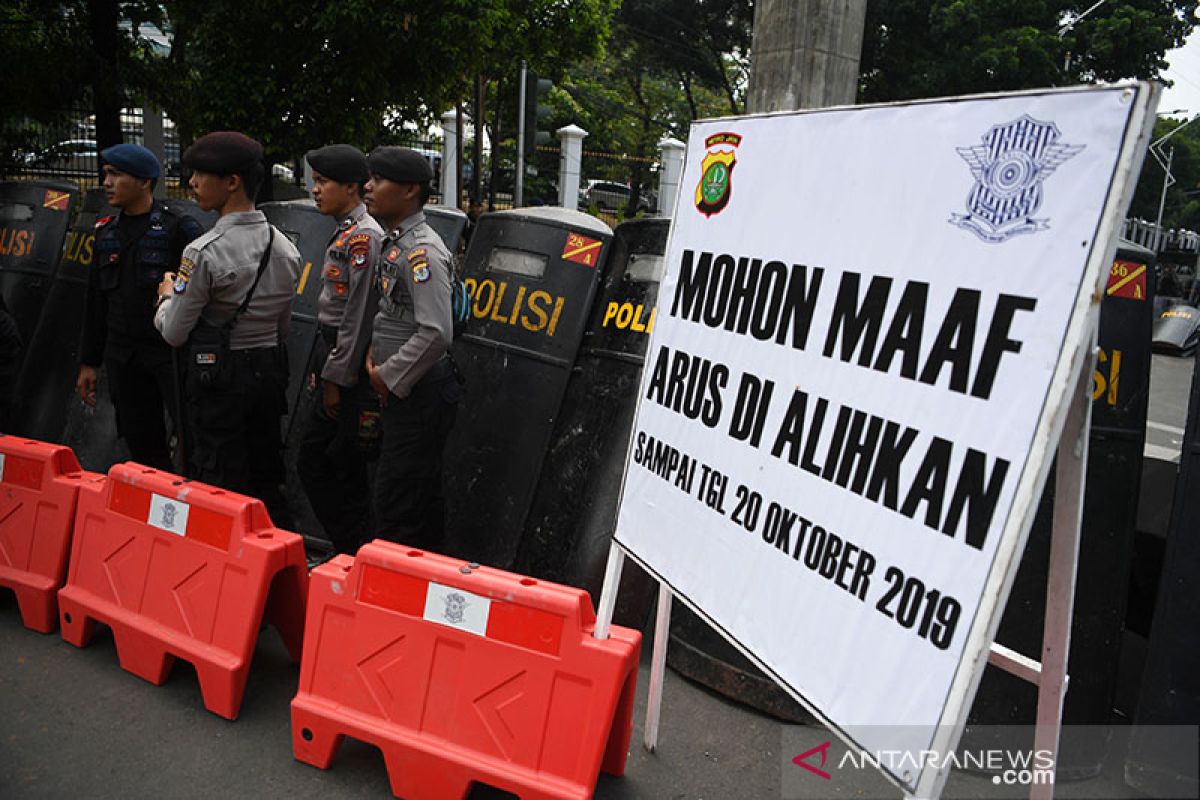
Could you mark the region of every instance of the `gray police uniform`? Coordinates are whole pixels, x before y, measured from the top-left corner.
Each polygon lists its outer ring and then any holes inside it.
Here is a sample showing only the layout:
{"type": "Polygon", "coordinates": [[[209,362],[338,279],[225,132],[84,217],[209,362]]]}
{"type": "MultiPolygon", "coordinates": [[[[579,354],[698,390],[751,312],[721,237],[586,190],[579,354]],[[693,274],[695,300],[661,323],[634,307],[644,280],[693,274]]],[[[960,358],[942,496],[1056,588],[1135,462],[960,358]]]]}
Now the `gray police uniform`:
{"type": "Polygon", "coordinates": [[[406,219],[383,240],[378,283],[381,297],[372,336],[372,357],[391,393],[383,410],[383,438],[375,488],[376,531],[378,536],[435,551],[442,548],[444,508],[441,490],[442,451],[454,420],[461,389],[447,351],[452,341],[451,286],[452,259],[442,240],[425,221],[424,212],[418,212],[406,219]]]}
{"type": "Polygon", "coordinates": [[[366,461],[379,437],[379,405],[363,367],[371,336],[371,321],[379,298],[375,282],[383,231],[361,202],[340,224],[325,253],[317,315],[321,334],[312,363],[313,370],[321,379],[341,386],[337,419],[328,418],[318,390],[297,460],[297,471],[314,512],[337,552],[352,553],[366,536],[370,509],[370,486],[366,461]]]}
{"type": "Polygon", "coordinates": [[[324,342],[330,349],[320,373],[322,378],[344,387],[355,386],[359,381],[370,340],[371,309],[378,300],[374,279],[384,233],[379,223],[367,213],[365,205],[360,203],[339,225],[337,233],[326,251],[322,277],[322,289],[318,302],[318,319],[324,342]]]}
{"type": "MultiPolygon", "coordinates": [[[[270,257],[245,313],[236,321],[229,338],[231,352],[224,379],[208,384],[201,379],[194,355],[189,353],[187,383],[188,408],[194,442],[191,473],[199,480],[263,499],[277,525],[286,525],[288,516],[280,488],[284,478],[279,417],[286,412],[286,357],[283,351],[302,261],[296,248],[283,233],[275,232],[270,257]]],[[[261,211],[235,212],[219,218],[212,230],[193,241],[184,251],[173,294],[160,305],[153,320],[166,341],[177,348],[186,344],[199,323],[219,327],[232,320],[254,281],[269,238],[270,227],[261,211]]]]}

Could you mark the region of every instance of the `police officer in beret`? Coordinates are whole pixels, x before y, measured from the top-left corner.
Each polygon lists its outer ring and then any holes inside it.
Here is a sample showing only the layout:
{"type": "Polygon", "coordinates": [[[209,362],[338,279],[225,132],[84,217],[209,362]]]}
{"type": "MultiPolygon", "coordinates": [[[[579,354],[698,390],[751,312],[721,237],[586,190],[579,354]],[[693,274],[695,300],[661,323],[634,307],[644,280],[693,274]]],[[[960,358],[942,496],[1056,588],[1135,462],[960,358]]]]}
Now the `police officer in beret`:
{"type": "Polygon", "coordinates": [[[422,209],[428,199],[433,172],[425,157],[403,147],[379,147],[367,158],[371,176],[366,188],[367,207],[388,232],[384,238],[378,280],[381,297],[367,360],[368,375],[382,403],[383,432],[374,493],[377,536],[424,549],[443,550],[444,507],[441,489],[442,455],[446,439],[454,421],[461,388],[447,352],[452,340],[451,257],[441,239],[427,223],[422,209]]]}
{"type": "Polygon", "coordinates": [[[97,220],[83,328],[77,390],[82,402],[94,407],[100,367],[103,363],[115,409],[119,434],[125,439],[134,462],[173,472],[163,411],[171,415],[176,431],[180,432],[180,398],[170,349],[153,326],[157,287],[165,274],[177,269],[185,246],[203,232],[202,226],[190,216],[178,214],[154,199],[153,188],[162,171],[154,153],[137,144],[121,144],[102,150],[103,188],[108,204],[119,212],[97,220]]]}
{"type": "Polygon", "coordinates": [[[193,438],[193,478],[263,500],[275,524],[288,528],[292,523],[281,491],[284,478],[280,418],[286,411],[287,366],[284,348],[301,265],[300,254],[287,237],[274,229],[254,206],[254,198],[265,174],[261,144],[242,133],[214,132],[201,137],[184,152],[182,161],[192,172],[189,184],[201,208],[220,213],[213,228],[186,247],[177,273],[167,275],[159,286],[160,304],[153,322],[171,346],[184,347],[187,359],[187,399],[193,438]]]}
{"type": "Polygon", "coordinates": [[[369,177],[366,155],[348,144],[334,144],[309,152],[306,158],[313,171],[312,195],[319,211],[336,219],[339,225],[327,248],[322,269],[322,288],[318,303],[319,338],[313,361],[318,399],[299,451],[297,470],[314,511],[338,553],[353,553],[369,533],[370,489],[366,463],[370,444],[379,434],[379,407],[364,367],[366,352],[370,343],[372,318],[379,299],[374,280],[384,230],[368,213],[361,196],[369,177]]]}

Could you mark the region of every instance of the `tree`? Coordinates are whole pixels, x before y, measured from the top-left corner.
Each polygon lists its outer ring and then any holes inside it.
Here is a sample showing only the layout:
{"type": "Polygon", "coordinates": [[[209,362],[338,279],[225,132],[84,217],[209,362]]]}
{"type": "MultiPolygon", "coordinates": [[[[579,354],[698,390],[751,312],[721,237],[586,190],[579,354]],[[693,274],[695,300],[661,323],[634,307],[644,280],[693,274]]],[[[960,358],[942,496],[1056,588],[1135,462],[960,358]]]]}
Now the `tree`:
{"type": "MultiPolygon", "coordinates": [[[[1164,144],[1164,150],[1175,150],[1171,162],[1171,171],[1177,182],[1167,190],[1163,219],[1163,225],[1168,228],[1186,228],[1200,231],[1200,200],[1196,197],[1200,188],[1200,123],[1193,123],[1182,129],[1164,144]]],[[[1155,222],[1162,195],[1165,174],[1163,168],[1147,153],[1128,216],[1155,222]]],[[[1157,120],[1153,138],[1158,139],[1183,125],[1187,120],[1165,117],[1157,120]]]]}
{"type": "Polygon", "coordinates": [[[18,150],[31,148],[44,126],[67,120],[76,109],[71,106],[80,101],[92,103],[98,149],[121,142],[120,110],[136,83],[138,64],[150,56],[153,46],[138,34],[142,23],[160,20],[161,12],[156,3],[109,0],[73,0],[69,2],[51,3],[18,0],[0,9],[0,73],[6,77],[0,84],[0,146],[6,161],[18,150]]]}
{"type": "Polygon", "coordinates": [[[602,12],[611,0],[407,0],[399,3],[382,0],[288,0],[211,0],[205,3],[177,0],[166,3],[175,39],[166,62],[169,68],[156,93],[187,139],[210,129],[238,128],[258,137],[273,158],[290,158],[323,143],[342,141],[368,146],[378,138],[386,116],[398,119],[430,118],[469,95],[476,74],[506,70],[516,43],[564,58],[574,45],[587,53],[607,22],[602,12]]]}
{"type": "Polygon", "coordinates": [[[1156,79],[1165,67],[1164,53],[1181,45],[1195,24],[1196,0],[1111,0],[1079,20],[1079,16],[1094,3],[1087,0],[872,0],[868,5],[861,69],[860,101],[877,102],[1135,78],[1156,79]],[[1057,32],[1076,20],[1061,36],[1057,32]]]}
{"type": "Polygon", "coordinates": [[[743,109],[753,6],[748,0],[625,0],[614,22],[612,36],[602,56],[573,65],[562,78],[561,89],[550,94],[554,127],[576,122],[588,131],[587,150],[626,154],[631,196],[626,214],[637,208],[642,189],[649,178],[648,168],[657,156],[657,143],[665,136],[684,138],[693,119],[741,113],[743,109]]]}

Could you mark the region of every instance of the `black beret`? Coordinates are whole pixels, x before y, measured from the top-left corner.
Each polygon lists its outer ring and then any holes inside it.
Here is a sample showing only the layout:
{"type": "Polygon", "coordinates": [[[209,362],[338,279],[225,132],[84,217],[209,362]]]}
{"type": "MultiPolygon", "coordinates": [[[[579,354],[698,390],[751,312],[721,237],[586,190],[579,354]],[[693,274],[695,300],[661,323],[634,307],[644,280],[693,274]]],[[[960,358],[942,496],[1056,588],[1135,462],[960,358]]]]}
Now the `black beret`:
{"type": "Polygon", "coordinates": [[[374,149],[367,159],[370,171],[384,178],[400,183],[427,183],[433,180],[433,170],[427,158],[412,149],[396,146],[382,146],[374,149]]]}
{"type": "Polygon", "coordinates": [[[102,160],[116,169],[137,178],[150,179],[158,178],[162,172],[158,159],[149,149],[136,144],[124,143],[104,149],[100,154],[102,160]]]}
{"type": "Polygon", "coordinates": [[[369,178],[368,166],[366,157],[359,149],[347,144],[334,144],[310,151],[306,155],[306,159],[313,169],[319,172],[324,176],[338,182],[365,184],[369,178]]]}
{"type": "Polygon", "coordinates": [[[183,153],[182,160],[184,165],[194,170],[220,175],[230,175],[245,172],[261,162],[263,157],[263,148],[259,142],[239,132],[222,131],[207,134],[199,138],[183,153]]]}

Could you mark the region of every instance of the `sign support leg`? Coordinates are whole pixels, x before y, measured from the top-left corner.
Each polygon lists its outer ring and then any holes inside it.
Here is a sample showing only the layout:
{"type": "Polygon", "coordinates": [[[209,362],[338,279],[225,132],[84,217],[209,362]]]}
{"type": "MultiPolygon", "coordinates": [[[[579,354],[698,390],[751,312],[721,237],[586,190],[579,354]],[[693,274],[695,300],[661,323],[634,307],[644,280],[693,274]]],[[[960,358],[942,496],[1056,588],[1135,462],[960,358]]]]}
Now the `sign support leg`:
{"type": "Polygon", "coordinates": [[[622,572],[625,555],[623,550],[615,543],[610,545],[610,549],[597,614],[597,618],[594,630],[594,638],[601,640],[608,639],[622,572]]]}
{"type": "Polygon", "coordinates": [[[660,581],[659,590],[647,707],[647,714],[644,735],[644,746],[650,752],[656,751],[664,683],[665,662],[669,636],[672,596],[670,587],[660,581]]]}
{"type": "MultiPolygon", "coordinates": [[[[1076,581],[1091,410],[1090,384],[1092,359],[1086,358],[1074,391],[1057,453],[1055,498],[1047,585],[1046,606],[1038,694],[1035,752],[1051,752],[1056,768],[1067,679],[1067,669],[1076,581]]],[[[1030,791],[1030,800],[1050,800],[1053,796],[1053,784],[1035,782],[1030,791]]]]}

